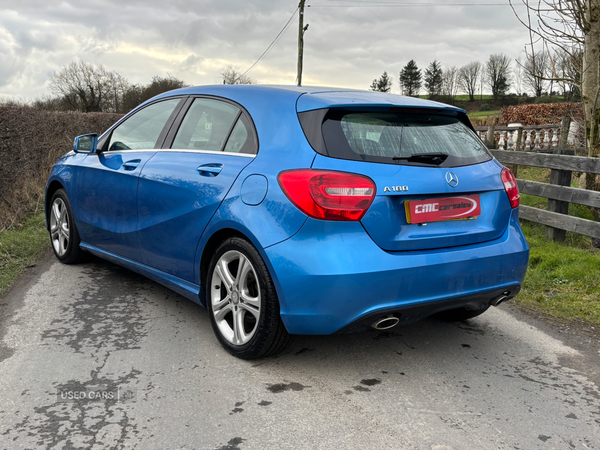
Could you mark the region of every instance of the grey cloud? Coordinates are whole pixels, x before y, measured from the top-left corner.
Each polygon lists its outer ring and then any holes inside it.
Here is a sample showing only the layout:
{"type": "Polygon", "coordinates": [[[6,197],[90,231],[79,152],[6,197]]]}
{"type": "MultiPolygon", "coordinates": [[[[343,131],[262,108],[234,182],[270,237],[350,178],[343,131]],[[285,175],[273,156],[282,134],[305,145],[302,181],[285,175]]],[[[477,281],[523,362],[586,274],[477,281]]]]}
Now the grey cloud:
{"type": "Polygon", "coordinates": [[[183,71],[192,71],[200,69],[201,64],[205,59],[194,54],[192,54],[178,64],[178,68],[183,71]]]}
{"type": "MultiPolygon", "coordinates": [[[[245,70],[258,58],[289,18],[297,6],[297,0],[283,2],[230,0],[213,1],[176,0],[166,3],[153,0],[103,0],[73,1],[22,0],[5,6],[6,0],[0,0],[0,94],[22,96],[41,95],[40,78],[76,58],[105,66],[138,83],[147,83],[153,75],[174,74],[189,83],[218,83],[219,73],[229,64],[245,70]]],[[[310,25],[305,37],[305,81],[314,83],[367,88],[372,80],[386,70],[397,80],[397,73],[408,60],[415,59],[422,68],[435,58],[444,66],[460,66],[472,60],[485,61],[491,53],[504,52],[516,59],[528,37],[509,8],[482,7],[478,8],[443,7],[395,8],[317,8],[330,3],[323,0],[311,0],[306,11],[306,22],[310,25]]],[[[261,82],[295,82],[297,24],[295,20],[275,47],[249,75],[261,82]]]]}

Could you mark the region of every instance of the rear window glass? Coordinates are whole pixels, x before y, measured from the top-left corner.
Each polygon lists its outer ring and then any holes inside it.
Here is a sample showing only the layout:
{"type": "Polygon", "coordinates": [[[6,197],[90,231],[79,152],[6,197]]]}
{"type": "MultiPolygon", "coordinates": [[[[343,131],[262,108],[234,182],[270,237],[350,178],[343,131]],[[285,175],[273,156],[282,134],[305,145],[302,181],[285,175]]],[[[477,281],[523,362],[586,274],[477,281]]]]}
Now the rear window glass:
{"type": "Polygon", "coordinates": [[[221,151],[224,143],[232,127],[240,112],[239,108],[228,103],[216,100],[203,98],[196,98],[186,115],[177,133],[174,141],[172,145],[172,149],[191,149],[215,151],[221,151]]]}
{"type": "Polygon", "coordinates": [[[456,117],[436,114],[401,112],[363,112],[330,110],[322,122],[322,133],[326,150],[329,156],[346,159],[409,165],[427,165],[427,155],[442,155],[441,159],[432,159],[437,166],[450,167],[473,164],[489,160],[491,156],[479,138],[464,124],[456,117]]]}

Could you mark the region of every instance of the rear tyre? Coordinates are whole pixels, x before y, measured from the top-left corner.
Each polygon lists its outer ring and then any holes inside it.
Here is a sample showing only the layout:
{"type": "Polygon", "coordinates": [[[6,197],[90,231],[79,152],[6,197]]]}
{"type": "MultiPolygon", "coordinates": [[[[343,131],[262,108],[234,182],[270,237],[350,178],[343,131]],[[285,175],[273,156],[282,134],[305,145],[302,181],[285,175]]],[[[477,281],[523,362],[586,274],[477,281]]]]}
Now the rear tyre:
{"type": "Polygon", "coordinates": [[[247,240],[237,237],[228,239],[219,246],[211,260],[207,274],[207,303],[214,332],[221,345],[231,354],[242,359],[254,359],[275,354],[283,350],[291,340],[291,336],[287,333],[280,316],[280,308],[276,292],[266,265],[257,250],[247,240]]]}
{"type": "Polygon", "coordinates": [[[84,253],[80,248],[80,238],[78,233],[69,199],[66,193],[63,189],[59,189],[53,195],[50,203],[49,216],[50,236],[52,247],[57,258],[61,262],[65,264],[73,264],[84,260],[84,253]]]}
{"type": "Polygon", "coordinates": [[[458,308],[440,312],[435,314],[434,317],[438,318],[438,319],[451,322],[454,321],[461,321],[473,318],[478,316],[489,310],[489,305],[484,308],[475,310],[471,310],[464,308],[458,308]]]}

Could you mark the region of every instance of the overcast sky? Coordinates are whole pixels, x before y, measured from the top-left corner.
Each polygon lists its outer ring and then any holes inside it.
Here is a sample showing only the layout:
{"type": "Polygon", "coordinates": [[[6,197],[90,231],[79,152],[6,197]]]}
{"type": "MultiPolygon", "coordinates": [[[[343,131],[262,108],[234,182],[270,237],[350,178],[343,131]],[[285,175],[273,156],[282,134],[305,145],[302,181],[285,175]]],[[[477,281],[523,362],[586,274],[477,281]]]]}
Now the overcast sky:
{"type": "MultiPolygon", "coordinates": [[[[172,0],[167,2],[154,0],[0,0],[0,96],[29,100],[48,93],[49,74],[76,59],[100,65],[117,72],[133,83],[147,84],[153,76],[170,74],[192,85],[221,83],[220,74],[229,64],[245,71],[257,60],[292,16],[298,5],[298,0],[172,0]]],[[[444,67],[459,66],[475,60],[483,62],[493,53],[505,53],[514,59],[520,56],[528,37],[506,0],[381,0],[309,0],[305,13],[306,32],[303,84],[349,87],[366,89],[385,70],[393,77],[393,91],[398,92],[398,72],[412,58],[422,70],[436,58],[444,67]]],[[[264,58],[248,73],[256,82],[294,84],[296,77],[298,22],[296,14],[287,30],[264,58]]]]}

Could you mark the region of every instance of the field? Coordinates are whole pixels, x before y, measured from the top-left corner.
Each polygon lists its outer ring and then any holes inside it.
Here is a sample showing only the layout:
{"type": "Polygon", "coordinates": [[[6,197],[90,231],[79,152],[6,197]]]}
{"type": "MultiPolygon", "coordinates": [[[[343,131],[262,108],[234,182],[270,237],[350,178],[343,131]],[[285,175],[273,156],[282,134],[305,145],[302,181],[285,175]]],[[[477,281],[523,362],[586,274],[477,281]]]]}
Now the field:
{"type": "Polygon", "coordinates": [[[501,112],[500,110],[496,110],[492,111],[484,111],[472,112],[468,113],[468,117],[471,119],[476,118],[480,119],[481,118],[486,118],[490,116],[500,116],[501,112]]]}
{"type": "Polygon", "coordinates": [[[500,119],[501,115],[501,110],[495,110],[493,111],[483,111],[469,112],[468,116],[473,126],[482,126],[491,125],[495,123],[496,121],[500,119]]]}
{"type": "MultiPolygon", "coordinates": [[[[454,96],[454,100],[462,102],[469,102],[469,96],[466,94],[459,94],[461,95],[456,95],[454,96]]],[[[476,101],[481,100],[492,100],[494,96],[487,94],[482,95],[476,94],[474,97],[476,101]]],[[[420,95],[419,98],[426,99],[430,98],[429,97],[428,95],[420,95]]]]}

